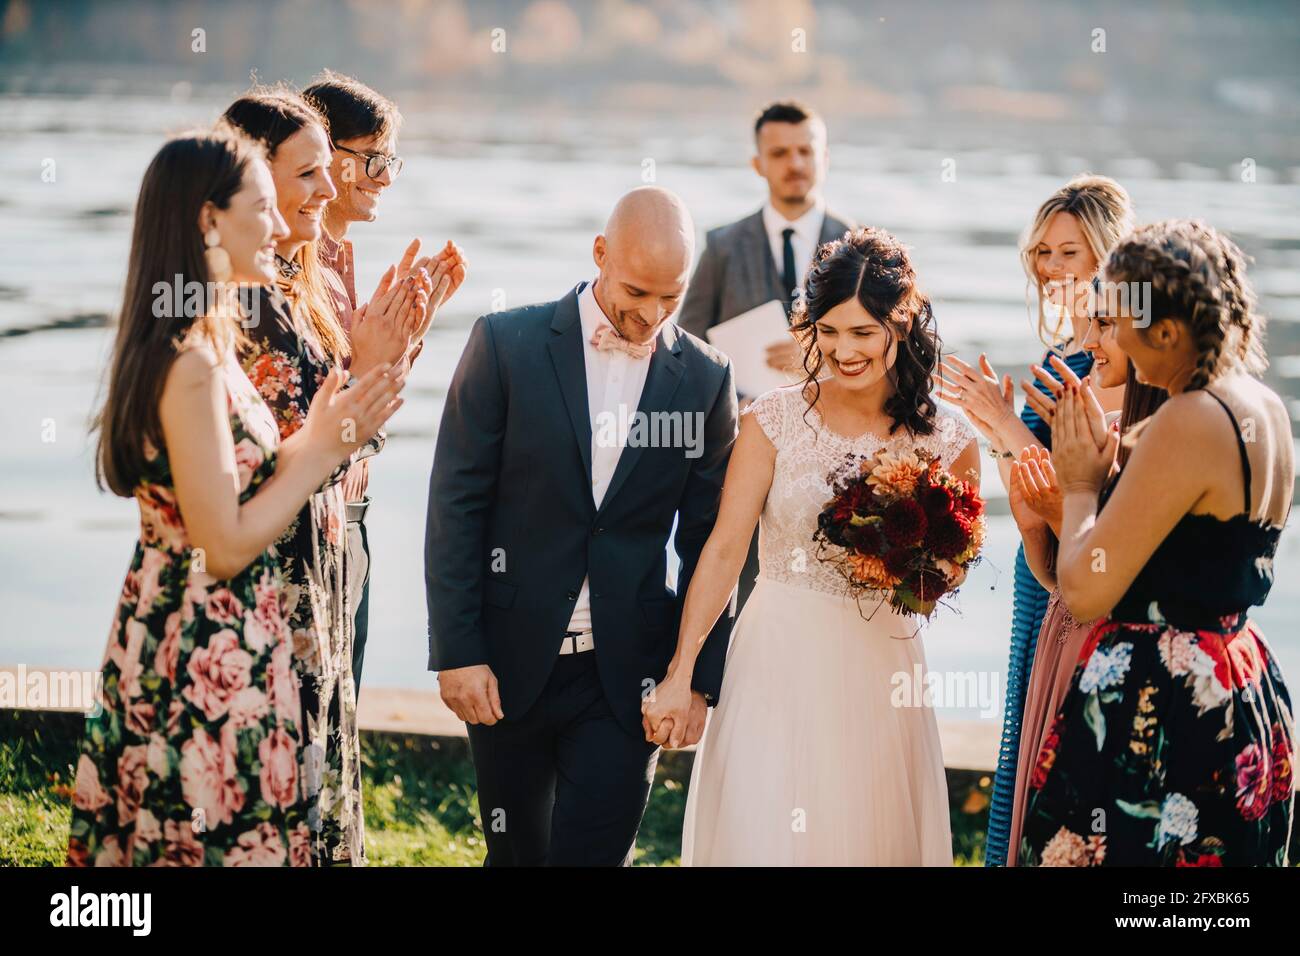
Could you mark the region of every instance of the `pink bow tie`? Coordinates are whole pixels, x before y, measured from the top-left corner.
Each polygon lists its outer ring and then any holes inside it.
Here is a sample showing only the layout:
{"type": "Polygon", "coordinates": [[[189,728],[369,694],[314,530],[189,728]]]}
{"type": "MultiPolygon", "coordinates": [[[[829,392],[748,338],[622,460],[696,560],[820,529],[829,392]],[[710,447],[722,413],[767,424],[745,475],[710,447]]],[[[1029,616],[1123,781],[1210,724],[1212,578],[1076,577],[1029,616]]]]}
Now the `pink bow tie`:
{"type": "Polygon", "coordinates": [[[622,351],[632,358],[640,360],[648,358],[654,351],[656,343],[654,339],[644,344],[635,343],[621,336],[613,327],[606,325],[599,325],[591,340],[591,344],[600,352],[622,351]]]}

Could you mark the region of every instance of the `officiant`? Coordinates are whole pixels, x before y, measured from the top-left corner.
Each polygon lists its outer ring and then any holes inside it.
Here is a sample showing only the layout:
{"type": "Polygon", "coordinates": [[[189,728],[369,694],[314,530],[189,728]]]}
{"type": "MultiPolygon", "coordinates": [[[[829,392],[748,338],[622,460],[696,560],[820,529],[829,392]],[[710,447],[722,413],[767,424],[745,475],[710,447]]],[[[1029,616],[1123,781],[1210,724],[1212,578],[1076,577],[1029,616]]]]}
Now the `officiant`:
{"type": "MultiPolygon", "coordinates": [[[[823,243],[840,237],[854,225],[827,211],[821,191],[828,165],[827,131],[823,119],[805,105],[789,100],[770,103],[757,116],[754,125],[755,152],[750,165],[767,183],[768,198],[761,209],[733,223],[711,229],[679,314],[678,326],[707,341],[711,329],[773,301],[779,303],[787,317],[817,249],[823,243]]],[[[766,344],[763,356],[768,368],[780,372],[799,365],[801,353],[792,337],[778,335],[766,344]]],[[[737,613],[749,595],[758,571],[757,534],[739,582],[737,613]]],[[[758,396],[747,389],[741,357],[732,354],[741,408],[758,396]]]]}

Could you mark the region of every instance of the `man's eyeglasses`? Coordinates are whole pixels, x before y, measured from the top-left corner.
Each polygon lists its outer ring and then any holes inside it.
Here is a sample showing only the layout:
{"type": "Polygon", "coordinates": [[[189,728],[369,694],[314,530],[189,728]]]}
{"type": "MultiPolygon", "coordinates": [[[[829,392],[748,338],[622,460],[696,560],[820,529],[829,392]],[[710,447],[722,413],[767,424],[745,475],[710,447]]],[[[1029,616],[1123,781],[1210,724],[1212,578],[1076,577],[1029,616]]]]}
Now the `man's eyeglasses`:
{"type": "Polygon", "coordinates": [[[334,148],[362,158],[366,160],[365,170],[368,177],[372,179],[378,179],[383,173],[385,169],[389,169],[393,178],[397,177],[403,166],[403,159],[397,155],[389,156],[378,153],[365,153],[345,147],[335,143],[334,148]]]}

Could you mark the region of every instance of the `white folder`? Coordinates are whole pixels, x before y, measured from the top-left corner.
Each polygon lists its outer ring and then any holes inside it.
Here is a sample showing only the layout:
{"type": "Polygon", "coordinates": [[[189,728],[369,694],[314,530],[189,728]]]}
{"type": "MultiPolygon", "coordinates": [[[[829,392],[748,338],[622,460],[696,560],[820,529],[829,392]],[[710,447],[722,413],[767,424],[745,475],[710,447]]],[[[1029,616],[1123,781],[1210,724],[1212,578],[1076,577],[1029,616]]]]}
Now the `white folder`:
{"type": "Polygon", "coordinates": [[[731,359],[735,375],[735,386],[738,393],[754,398],[767,391],[799,381],[803,376],[800,372],[783,373],[768,367],[766,360],[766,348],[790,337],[785,310],[779,300],[771,300],[757,307],[708,329],[706,334],[709,341],[731,359]]]}

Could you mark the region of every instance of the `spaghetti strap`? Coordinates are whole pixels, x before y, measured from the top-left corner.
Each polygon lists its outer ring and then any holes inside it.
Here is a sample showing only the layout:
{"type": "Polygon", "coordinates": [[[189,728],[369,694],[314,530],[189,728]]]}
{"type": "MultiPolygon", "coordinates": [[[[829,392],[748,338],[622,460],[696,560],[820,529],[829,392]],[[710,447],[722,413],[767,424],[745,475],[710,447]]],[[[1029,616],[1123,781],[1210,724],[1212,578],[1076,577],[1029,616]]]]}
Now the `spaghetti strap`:
{"type": "Polygon", "coordinates": [[[1252,473],[1249,458],[1236,416],[1226,402],[1220,397],[1207,389],[1203,390],[1218,402],[1228,415],[1233,426],[1242,465],[1244,484],[1244,509],[1248,519],[1252,512],[1252,497],[1251,493],[1252,473]]]}

